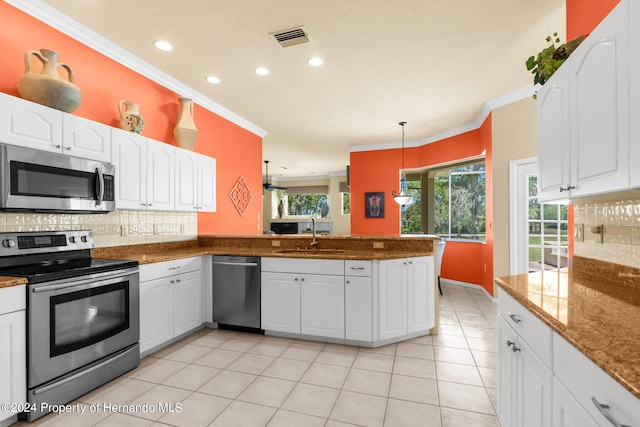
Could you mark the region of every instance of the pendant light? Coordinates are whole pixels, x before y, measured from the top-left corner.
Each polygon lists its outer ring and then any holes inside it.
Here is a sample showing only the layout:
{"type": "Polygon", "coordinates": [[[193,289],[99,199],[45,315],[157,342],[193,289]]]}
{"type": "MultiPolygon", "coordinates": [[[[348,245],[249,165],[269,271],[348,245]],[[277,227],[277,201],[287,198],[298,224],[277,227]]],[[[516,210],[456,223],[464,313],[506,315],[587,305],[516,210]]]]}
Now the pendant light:
{"type": "Polygon", "coordinates": [[[402,206],[410,204],[413,202],[413,196],[406,194],[405,190],[406,188],[406,181],[404,173],[404,125],[407,123],[403,121],[398,123],[402,128],[402,172],[400,183],[400,192],[398,193],[392,190],[392,194],[396,203],[402,206]]]}

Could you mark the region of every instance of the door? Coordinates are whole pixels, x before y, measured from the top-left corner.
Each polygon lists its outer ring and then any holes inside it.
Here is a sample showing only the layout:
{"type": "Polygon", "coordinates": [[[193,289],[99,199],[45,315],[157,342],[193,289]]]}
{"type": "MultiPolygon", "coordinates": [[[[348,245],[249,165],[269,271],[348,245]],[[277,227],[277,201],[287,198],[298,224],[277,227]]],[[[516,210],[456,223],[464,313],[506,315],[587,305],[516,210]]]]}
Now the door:
{"type": "Polygon", "coordinates": [[[598,425],[586,411],[568,391],[556,377],[553,377],[553,421],[552,425],[558,427],[598,427],[598,425]]]}
{"type": "Polygon", "coordinates": [[[56,153],[60,153],[63,139],[62,130],[63,112],[2,93],[0,93],[0,140],[5,143],[56,153]]]}
{"type": "Polygon", "coordinates": [[[517,335],[509,325],[504,320],[502,316],[498,316],[498,321],[497,330],[498,334],[497,375],[498,379],[497,396],[497,415],[501,425],[507,427],[516,427],[516,376],[517,372],[516,359],[511,347],[515,344],[517,335]]]}
{"type": "Polygon", "coordinates": [[[409,258],[407,266],[407,298],[408,303],[407,310],[407,333],[422,331],[427,331],[435,326],[434,299],[434,256],[429,257],[423,257],[409,258]]]}
{"type": "Polygon", "coordinates": [[[301,276],[300,286],[301,300],[301,334],[338,338],[345,338],[344,319],[344,276],[320,275],[306,274],[301,276]]]}
{"type": "Polygon", "coordinates": [[[198,154],[182,149],[175,149],[176,175],[175,209],[179,211],[195,211],[198,204],[197,197],[198,154]]]}
{"type": "Polygon", "coordinates": [[[197,177],[198,198],[199,202],[198,207],[199,210],[205,212],[216,212],[216,159],[207,156],[199,155],[198,158],[198,179],[197,177]]]}
{"type": "Polygon", "coordinates": [[[162,278],[143,282],[140,285],[140,352],[142,353],[159,345],[173,338],[174,336],[174,320],[173,285],[170,278],[162,278]]]}
{"type": "Polygon", "coordinates": [[[115,180],[116,184],[116,204],[118,209],[146,210],[147,188],[147,170],[146,153],[147,141],[144,137],[117,129],[112,129],[112,159],[117,168],[115,180]]]}
{"type": "Polygon", "coordinates": [[[110,127],[70,114],[63,114],[63,153],[68,155],[110,163],[111,161],[111,150],[110,127]]]}
{"type": "Polygon", "coordinates": [[[202,296],[201,275],[200,271],[195,271],[178,275],[172,278],[174,289],[173,295],[174,311],[174,335],[178,336],[199,327],[203,323],[202,312],[202,296]]]}
{"type": "Polygon", "coordinates": [[[261,327],[266,331],[276,331],[300,334],[300,277],[298,274],[286,273],[263,272],[261,286],[261,327]]]}
{"type": "Polygon", "coordinates": [[[347,276],[345,278],[345,335],[346,339],[351,340],[372,341],[372,277],[347,276]]]}
{"type": "Polygon", "coordinates": [[[406,259],[396,259],[380,261],[379,266],[380,270],[379,281],[379,339],[382,340],[407,334],[407,310],[406,312],[407,298],[406,259]]]}
{"type": "Polygon", "coordinates": [[[518,410],[518,415],[517,426],[530,427],[552,426],[552,380],[553,374],[535,354],[529,346],[520,337],[517,341],[517,347],[511,347],[517,350],[514,354],[517,360],[517,372],[516,379],[518,382],[516,394],[518,398],[517,406],[518,410]]]}
{"type": "Polygon", "coordinates": [[[174,210],[175,180],[175,149],[171,145],[155,141],[147,140],[147,207],[153,210],[174,210]]]}

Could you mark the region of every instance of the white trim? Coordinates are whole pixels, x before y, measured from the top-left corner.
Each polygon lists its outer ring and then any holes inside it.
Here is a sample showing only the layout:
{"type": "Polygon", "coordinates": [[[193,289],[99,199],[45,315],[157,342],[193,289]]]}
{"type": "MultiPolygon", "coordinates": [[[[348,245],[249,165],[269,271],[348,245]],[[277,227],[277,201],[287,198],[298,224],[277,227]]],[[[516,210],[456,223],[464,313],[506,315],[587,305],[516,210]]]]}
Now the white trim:
{"type": "Polygon", "coordinates": [[[262,138],[268,133],[259,127],[211,100],[211,99],[189,87],[122,48],[93,31],[55,9],[41,0],[3,0],[7,3],[82,43],[92,49],[100,53],[178,94],[192,99],[199,105],[256,135],[262,138]]]}
{"type": "Polygon", "coordinates": [[[441,277],[440,279],[441,283],[445,283],[451,285],[460,286],[474,289],[482,291],[482,292],[491,302],[496,303],[497,299],[488,293],[486,289],[482,286],[478,284],[474,284],[450,279],[446,279],[441,277]]]}
{"type": "MultiPolygon", "coordinates": [[[[477,115],[474,121],[439,133],[420,140],[405,141],[405,147],[409,148],[422,146],[471,131],[475,130],[480,128],[488,116],[493,110],[512,103],[532,96],[535,92],[535,86],[528,86],[519,90],[491,99],[484,103],[482,109],[477,115]]],[[[351,146],[347,147],[347,152],[375,151],[379,150],[401,148],[401,141],[393,142],[377,144],[371,144],[351,146]]]]}
{"type": "Polygon", "coordinates": [[[510,233],[509,244],[510,261],[509,259],[510,270],[510,274],[519,274],[518,259],[517,255],[519,248],[520,240],[522,240],[521,233],[521,228],[518,219],[518,208],[519,200],[517,196],[519,182],[517,174],[520,166],[537,163],[537,157],[522,158],[524,159],[511,160],[509,163],[509,226],[510,233]]]}

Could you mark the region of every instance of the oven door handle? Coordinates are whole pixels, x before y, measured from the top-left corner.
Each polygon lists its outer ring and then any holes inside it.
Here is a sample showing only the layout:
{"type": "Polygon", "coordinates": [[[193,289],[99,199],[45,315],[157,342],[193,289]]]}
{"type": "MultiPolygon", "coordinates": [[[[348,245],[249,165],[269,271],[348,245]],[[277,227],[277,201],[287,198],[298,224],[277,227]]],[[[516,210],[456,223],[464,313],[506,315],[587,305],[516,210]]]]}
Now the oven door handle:
{"type": "Polygon", "coordinates": [[[96,173],[98,178],[97,180],[97,184],[98,184],[96,189],[97,195],[96,206],[100,206],[102,204],[104,197],[104,177],[100,169],[96,167],[96,173]]]}
{"type": "Polygon", "coordinates": [[[32,286],[32,293],[39,293],[70,288],[83,287],[83,289],[89,289],[102,286],[108,283],[104,282],[114,283],[127,276],[139,271],[137,267],[133,268],[125,269],[94,274],[87,276],[83,276],[80,280],[70,281],[67,279],[51,282],[51,284],[42,286],[32,286]]]}

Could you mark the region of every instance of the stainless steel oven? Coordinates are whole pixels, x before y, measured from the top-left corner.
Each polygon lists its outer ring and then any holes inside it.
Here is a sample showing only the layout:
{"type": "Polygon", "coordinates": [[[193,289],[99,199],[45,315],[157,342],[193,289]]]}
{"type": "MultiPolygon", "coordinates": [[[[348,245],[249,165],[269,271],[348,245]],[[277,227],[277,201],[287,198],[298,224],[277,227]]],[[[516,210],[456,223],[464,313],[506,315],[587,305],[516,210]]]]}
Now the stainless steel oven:
{"type": "Polygon", "coordinates": [[[105,213],[115,210],[115,167],[111,164],[20,147],[0,144],[0,210],[11,211],[31,211],[93,213],[105,213]]]}
{"type": "Polygon", "coordinates": [[[90,249],[93,245],[91,231],[8,233],[0,235],[0,275],[27,277],[27,401],[37,409],[24,415],[31,421],[45,414],[41,409],[50,405],[64,404],[136,367],[139,362],[139,272],[136,261],[91,258],[90,249]]]}

